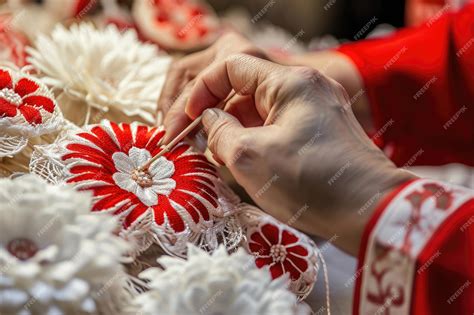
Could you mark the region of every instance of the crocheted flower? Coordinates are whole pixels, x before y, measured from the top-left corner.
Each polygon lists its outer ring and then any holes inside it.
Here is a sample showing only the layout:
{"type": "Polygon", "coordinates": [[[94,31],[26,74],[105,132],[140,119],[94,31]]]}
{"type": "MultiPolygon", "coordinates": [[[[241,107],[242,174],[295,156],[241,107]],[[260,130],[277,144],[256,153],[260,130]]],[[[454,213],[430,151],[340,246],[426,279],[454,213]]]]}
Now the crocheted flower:
{"type": "Polygon", "coordinates": [[[184,260],[167,256],[163,256],[157,260],[164,269],[150,268],[140,274],[141,277],[149,281],[150,290],[137,297],[135,301],[142,314],[150,315],[161,314],[175,315],[180,314],[196,315],[200,314],[245,315],[250,314],[269,315],[280,314],[291,315],[297,313],[296,296],[286,289],[285,279],[272,280],[268,272],[257,268],[252,262],[252,257],[241,249],[230,256],[222,246],[211,255],[191,245],[188,248],[188,259],[184,260]]]}
{"type": "Polygon", "coordinates": [[[125,229],[133,228],[140,222],[148,220],[156,227],[178,233],[191,229],[195,231],[202,231],[208,226],[212,225],[212,215],[218,206],[213,180],[217,176],[212,165],[203,155],[195,153],[188,144],[181,143],[158,159],[146,169],[140,169],[151,157],[159,153],[161,149],[158,145],[164,134],[164,130],[137,124],[116,124],[107,120],[99,125],[90,126],[87,131],[74,134],[64,142],[65,152],[61,159],[66,162],[68,170],[67,181],[82,190],[91,190],[94,194],[94,202],[93,211],[105,211],[121,215],[125,229]]]}
{"type": "Polygon", "coordinates": [[[89,211],[91,199],[89,195],[78,192],[67,186],[53,186],[32,175],[25,175],[13,180],[7,179],[0,179],[0,314],[98,314],[99,310],[111,314],[121,314],[121,308],[126,300],[125,284],[126,276],[120,263],[123,255],[129,248],[124,241],[113,234],[118,224],[114,217],[103,215],[91,215],[89,211]]]}
{"type": "Polygon", "coordinates": [[[299,294],[301,290],[307,291],[305,288],[312,286],[316,280],[317,273],[319,268],[315,244],[304,235],[286,225],[280,223],[267,215],[264,215],[258,218],[258,223],[254,225],[249,226],[247,232],[249,250],[255,257],[255,263],[260,268],[268,266],[273,279],[278,278],[287,273],[291,281],[290,287],[299,294]]]}
{"type": "Polygon", "coordinates": [[[138,28],[146,37],[167,48],[185,50],[198,48],[209,44],[217,38],[219,27],[219,22],[212,9],[202,1],[190,0],[183,1],[169,0],[135,0],[133,8],[133,14],[138,28]]]}
{"type": "MultiPolygon", "coordinates": [[[[135,30],[129,30],[120,33],[116,26],[110,25],[104,29],[98,30],[93,25],[86,23],[74,24],[68,29],[61,25],[56,26],[49,37],[45,35],[39,35],[35,43],[35,48],[28,48],[29,57],[28,61],[45,76],[41,79],[49,85],[63,91],[67,97],[62,102],[62,107],[66,107],[64,103],[69,104],[71,121],[78,112],[83,113],[81,123],[86,109],[90,106],[104,112],[111,111],[116,111],[125,115],[138,116],[150,123],[155,123],[156,103],[161,91],[170,60],[170,56],[160,56],[155,45],[142,43],[138,40],[135,30]]],[[[98,115],[90,115],[94,117],[105,117],[98,115]]]]}
{"type": "Polygon", "coordinates": [[[6,68],[0,68],[0,138],[5,138],[5,143],[0,145],[0,156],[12,155],[20,151],[27,143],[26,138],[37,136],[55,131],[62,122],[62,116],[52,95],[45,85],[34,78],[21,72],[15,72],[6,68]],[[6,143],[10,141],[14,143],[6,143]]]}

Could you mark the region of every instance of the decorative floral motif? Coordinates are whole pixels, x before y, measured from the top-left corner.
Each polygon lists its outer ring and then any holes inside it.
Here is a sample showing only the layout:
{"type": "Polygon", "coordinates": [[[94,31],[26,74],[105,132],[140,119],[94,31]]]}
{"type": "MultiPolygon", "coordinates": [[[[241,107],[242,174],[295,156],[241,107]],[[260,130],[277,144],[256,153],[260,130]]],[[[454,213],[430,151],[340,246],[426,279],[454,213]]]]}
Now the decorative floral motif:
{"type": "Polygon", "coordinates": [[[407,185],[386,207],[372,230],[368,239],[367,249],[362,265],[371,267],[361,273],[360,281],[356,287],[360,295],[360,301],[359,310],[361,314],[378,312],[382,309],[387,314],[404,314],[409,313],[411,303],[410,298],[413,288],[413,281],[412,277],[416,272],[419,256],[438,228],[452,214],[463,204],[472,197],[472,192],[465,188],[425,179],[419,179],[407,185]]]}
{"type": "Polygon", "coordinates": [[[27,144],[26,138],[37,136],[55,131],[62,122],[62,116],[54,99],[50,91],[40,82],[36,79],[30,76],[20,72],[15,72],[6,68],[0,68],[0,137],[4,139],[0,145],[0,157],[16,154],[27,144]]]}
{"type": "Polygon", "coordinates": [[[67,186],[52,186],[32,175],[24,175],[14,180],[0,179],[0,287],[0,314],[104,314],[120,314],[128,295],[125,290],[126,277],[121,264],[122,256],[130,247],[113,233],[118,225],[114,217],[106,215],[91,215],[89,211],[91,199],[88,194],[78,192],[67,186]]]}
{"type": "Polygon", "coordinates": [[[55,104],[51,97],[33,94],[40,88],[39,84],[32,80],[27,78],[20,78],[15,84],[12,80],[12,77],[8,70],[4,69],[0,69],[0,113],[1,117],[14,117],[21,114],[26,121],[31,125],[41,124],[44,121],[40,112],[41,109],[49,113],[53,113],[55,108],[55,104]]]}
{"type": "Polygon", "coordinates": [[[81,190],[91,190],[94,194],[94,202],[93,211],[105,211],[123,216],[125,229],[133,227],[150,215],[155,226],[178,233],[188,230],[201,231],[212,224],[212,217],[218,206],[213,180],[216,176],[215,170],[204,156],[193,152],[189,145],[182,143],[150,165],[149,169],[139,170],[147,161],[162,150],[158,145],[164,134],[164,130],[137,124],[116,124],[105,120],[101,125],[90,126],[87,131],[73,135],[65,144],[66,151],[61,159],[67,162],[69,174],[66,182],[74,184],[81,190]]]}
{"type": "Polygon", "coordinates": [[[163,256],[157,261],[166,269],[150,268],[140,274],[141,277],[149,281],[150,291],[139,296],[135,301],[142,313],[147,315],[164,314],[188,314],[192,315],[203,314],[230,314],[234,315],[255,314],[267,315],[274,314],[297,314],[298,310],[296,296],[286,289],[285,277],[272,281],[269,273],[256,267],[252,262],[252,257],[241,249],[231,255],[227,254],[225,248],[221,247],[211,255],[191,245],[188,248],[188,260],[163,256]]]}
{"type": "MultiPolygon", "coordinates": [[[[29,56],[28,61],[44,75],[43,79],[47,84],[64,92],[67,97],[62,103],[70,104],[71,110],[70,116],[77,116],[77,112],[84,112],[90,106],[105,112],[112,110],[131,116],[138,116],[150,123],[155,123],[156,102],[161,92],[170,60],[169,56],[159,56],[156,46],[139,42],[135,30],[128,30],[122,33],[112,24],[101,30],[96,29],[92,24],[82,23],[67,29],[60,24],[53,30],[50,37],[39,35],[35,43],[35,47],[28,50],[29,56]]],[[[67,105],[61,104],[64,109],[67,105]]]]}
{"type": "Polygon", "coordinates": [[[195,49],[209,44],[217,38],[219,26],[218,20],[211,8],[201,1],[193,0],[177,1],[179,0],[138,0],[134,2],[133,12],[136,23],[141,32],[148,38],[167,48],[176,49],[195,49]]]}
{"type": "Polygon", "coordinates": [[[0,14],[0,61],[10,61],[17,66],[21,67],[26,65],[26,47],[28,44],[28,39],[22,34],[13,29],[12,26],[14,19],[11,14],[0,14]]]}
{"type": "Polygon", "coordinates": [[[273,279],[276,279],[286,274],[290,277],[290,288],[296,293],[301,296],[305,296],[311,289],[316,279],[319,268],[317,253],[317,249],[314,243],[304,235],[286,225],[280,223],[271,217],[263,214],[256,217],[256,219],[248,225],[247,230],[248,247],[250,252],[255,256],[255,263],[259,268],[268,267],[273,279]]]}

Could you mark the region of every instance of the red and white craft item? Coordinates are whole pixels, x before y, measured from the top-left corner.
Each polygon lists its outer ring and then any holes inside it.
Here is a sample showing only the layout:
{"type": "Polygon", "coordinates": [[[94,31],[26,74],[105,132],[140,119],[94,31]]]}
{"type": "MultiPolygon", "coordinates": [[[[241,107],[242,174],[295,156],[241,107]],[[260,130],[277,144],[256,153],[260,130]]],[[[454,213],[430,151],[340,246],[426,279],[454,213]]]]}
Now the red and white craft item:
{"type": "Polygon", "coordinates": [[[286,275],[289,277],[289,286],[291,290],[301,298],[305,298],[311,291],[317,278],[319,267],[319,252],[314,242],[305,235],[290,227],[278,221],[270,216],[248,207],[249,210],[245,210],[240,214],[247,229],[246,233],[249,252],[255,256],[255,263],[259,268],[268,267],[273,279],[286,275]]]}
{"type": "Polygon", "coordinates": [[[10,62],[19,67],[24,67],[27,63],[26,59],[27,55],[25,49],[29,42],[27,38],[22,34],[13,29],[13,24],[14,18],[9,14],[0,14],[0,61],[6,61],[10,62]]]}
{"type": "Polygon", "coordinates": [[[135,0],[133,7],[133,16],[138,29],[145,38],[155,42],[159,45],[168,49],[185,50],[192,50],[204,47],[210,44],[217,38],[219,31],[219,21],[213,9],[204,2],[195,0],[135,0]]]}
{"type": "Polygon", "coordinates": [[[96,0],[45,0],[41,1],[27,0],[8,0],[9,6],[13,9],[28,9],[28,7],[34,8],[37,7],[43,9],[47,11],[54,16],[61,19],[72,18],[81,18],[89,12],[100,1],[96,0]]]}
{"type": "Polygon", "coordinates": [[[62,123],[62,115],[52,94],[42,82],[24,73],[13,71],[7,68],[0,68],[0,157],[11,156],[21,151],[26,145],[29,138],[57,131],[62,123]]]}
{"type": "Polygon", "coordinates": [[[150,127],[136,123],[128,124],[124,123],[118,124],[108,121],[104,121],[100,124],[88,126],[85,131],[71,134],[63,143],[64,151],[61,158],[66,164],[67,171],[66,182],[75,185],[78,189],[91,191],[94,195],[92,211],[112,213],[121,217],[125,235],[133,234],[154,239],[164,237],[160,241],[175,242],[183,235],[188,236],[194,233],[202,233],[214,225],[214,216],[219,214],[218,198],[214,182],[217,177],[215,169],[205,156],[195,152],[187,143],[181,143],[153,163],[145,170],[140,169],[150,158],[161,151],[161,147],[157,146],[165,132],[162,128],[150,127]]]}

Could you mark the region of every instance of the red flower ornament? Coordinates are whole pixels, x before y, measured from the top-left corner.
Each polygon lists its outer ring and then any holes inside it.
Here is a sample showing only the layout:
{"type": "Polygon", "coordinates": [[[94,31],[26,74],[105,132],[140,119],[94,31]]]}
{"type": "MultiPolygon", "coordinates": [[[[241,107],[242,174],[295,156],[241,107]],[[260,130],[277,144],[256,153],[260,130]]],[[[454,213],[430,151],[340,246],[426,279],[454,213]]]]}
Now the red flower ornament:
{"type": "Polygon", "coordinates": [[[216,39],[219,32],[219,22],[212,8],[203,1],[193,0],[135,0],[133,8],[133,15],[138,28],[143,35],[147,38],[166,48],[173,49],[187,50],[194,49],[205,46],[211,43],[216,39]]]}
{"type": "Polygon", "coordinates": [[[0,14],[0,60],[5,60],[13,62],[17,66],[22,67],[27,64],[26,57],[27,59],[26,47],[29,43],[28,39],[24,35],[13,29],[14,16],[8,13],[0,14]]]}
{"type": "Polygon", "coordinates": [[[316,279],[319,268],[318,259],[318,254],[316,246],[308,237],[284,224],[277,221],[271,217],[263,214],[257,217],[256,221],[248,226],[247,232],[248,246],[249,250],[255,257],[255,263],[259,268],[268,267],[273,279],[279,278],[284,275],[288,275],[290,282],[290,288],[302,297],[309,293],[316,279]]]}
{"type": "Polygon", "coordinates": [[[213,217],[218,211],[217,193],[214,184],[216,172],[211,163],[201,154],[196,153],[187,143],[181,143],[165,154],[144,170],[139,169],[151,158],[160,152],[161,148],[157,145],[165,134],[162,128],[153,128],[135,123],[129,124],[124,123],[118,124],[104,120],[101,124],[89,126],[85,132],[74,133],[63,143],[64,151],[61,158],[66,164],[67,169],[66,182],[74,185],[81,190],[90,190],[93,194],[93,211],[105,211],[121,216],[125,231],[138,231],[145,230],[160,234],[165,233],[172,236],[192,232],[203,232],[213,224],[213,217]]]}
{"type": "Polygon", "coordinates": [[[63,121],[62,116],[52,94],[45,85],[35,78],[21,72],[17,72],[6,68],[0,68],[0,137],[2,140],[0,147],[0,156],[5,156],[12,155],[20,151],[27,143],[27,138],[37,136],[56,131],[63,121]]]}

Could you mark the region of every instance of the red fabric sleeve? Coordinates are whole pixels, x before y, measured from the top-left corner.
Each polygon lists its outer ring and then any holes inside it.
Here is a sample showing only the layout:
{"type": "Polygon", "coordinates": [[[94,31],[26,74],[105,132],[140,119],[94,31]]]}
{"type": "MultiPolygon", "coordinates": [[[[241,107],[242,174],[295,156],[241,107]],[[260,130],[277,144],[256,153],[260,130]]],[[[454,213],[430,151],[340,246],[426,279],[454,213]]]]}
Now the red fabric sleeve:
{"type": "Polygon", "coordinates": [[[361,244],[354,299],[354,314],[444,314],[472,314],[474,310],[474,269],[472,265],[474,258],[474,191],[436,181],[420,179],[404,184],[381,202],[367,225],[361,244]]]}
{"type": "Polygon", "coordinates": [[[461,11],[448,13],[428,21],[423,26],[404,29],[387,38],[363,41],[341,46],[338,51],[345,54],[355,63],[364,81],[365,91],[370,103],[374,124],[378,130],[377,138],[389,156],[398,166],[421,165],[437,165],[456,162],[474,166],[474,107],[472,103],[474,99],[474,3],[470,2],[461,11]]]}

